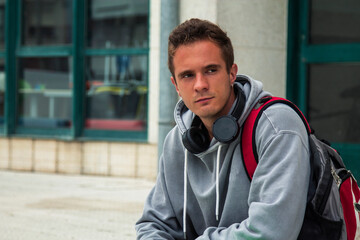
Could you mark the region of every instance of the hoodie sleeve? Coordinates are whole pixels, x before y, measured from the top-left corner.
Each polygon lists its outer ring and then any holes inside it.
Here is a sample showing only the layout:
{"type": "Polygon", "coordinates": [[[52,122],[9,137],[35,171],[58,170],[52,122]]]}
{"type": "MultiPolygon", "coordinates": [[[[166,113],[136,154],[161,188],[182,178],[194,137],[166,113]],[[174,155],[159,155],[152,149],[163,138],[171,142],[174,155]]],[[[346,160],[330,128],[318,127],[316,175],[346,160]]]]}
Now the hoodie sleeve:
{"type": "Polygon", "coordinates": [[[251,183],[248,201],[249,207],[248,214],[248,218],[240,223],[235,223],[226,228],[209,227],[205,231],[197,240],[212,239],[249,239],[288,240],[297,239],[302,224],[306,206],[307,193],[310,171],[308,138],[305,127],[301,120],[291,108],[282,104],[277,104],[265,110],[258,124],[256,135],[256,142],[259,158],[259,162],[251,183]]]}
{"type": "Polygon", "coordinates": [[[181,227],[175,216],[175,214],[169,198],[167,186],[164,173],[164,158],[165,157],[161,156],[160,161],[160,167],[159,172],[155,186],[150,193],[145,203],[142,217],[138,221],[135,226],[137,234],[137,239],[141,240],[148,239],[179,239],[183,238],[182,228],[181,227]]]}

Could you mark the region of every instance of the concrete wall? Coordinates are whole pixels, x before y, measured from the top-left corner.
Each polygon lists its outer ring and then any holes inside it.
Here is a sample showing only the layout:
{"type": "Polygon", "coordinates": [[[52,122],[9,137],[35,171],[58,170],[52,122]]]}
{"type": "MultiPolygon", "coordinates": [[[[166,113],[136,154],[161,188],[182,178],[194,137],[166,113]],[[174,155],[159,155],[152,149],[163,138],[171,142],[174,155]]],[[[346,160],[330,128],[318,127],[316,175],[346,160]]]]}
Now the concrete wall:
{"type": "Polygon", "coordinates": [[[0,169],[23,171],[31,171],[51,173],[78,174],[113,176],[144,178],[154,180],[157,172],[157,150],[156,145],[152,144],[128,143],[106,142],[71,142],[56,140],[30,139],[12,138],[14,139],[0,139],[0,169]]]}
{"type": "Polygon", "coordinates": [[[288,0],[276,0],[272,1],[264,0],[217,0],[217,23],[227,31],[233,43],[235,54],[235,61],[238,65],[239,69],[239,73],[249,75],[263,82],[265,90],[269,91],[275,95],[284,97],[286,88],[286,62],[287,28],[287,12],[288,0]]]}
{"type": "Polygon", "coordinates": [[[205,0],[207,1],[199,0],[180,0],[179,3],[180,19],[180,23],[183,22],[188,19],[193,18],[205,19],[216,23],[217,22],[218,8],[217,10],[218,1],[220,0],[205,0]]]}
{"type": "Polygon", "coordinates": [[[149,109],[148,114],[149,117],[148,122],[149,126],[148,135],[148,141],[153,144],[157,143],[158,139],[158,124],[159,102],[159,91],[160,73],[160,69],[159,65],[160,61],[160,13],[161,4],[160,0],[151,0],[150,11],[150,41],[149,64],[149,103],[148,107],[149,109]]]}
{"type": "Polygon", "coordinates": [[[195,17],[209,20],[218,24],[226,31],[232,40],[235,53],[235,63],[237,63],[239,68],[239,73],[249,75],[263,82],[265,89],[275,95],[285,97],[286,83],[286,62],[287,28],[287,14],[288,0],[276,0],[272,1],[264,0],[210,0],[206,1],[198,0],[180,0],[180,22],[195,17]]]}

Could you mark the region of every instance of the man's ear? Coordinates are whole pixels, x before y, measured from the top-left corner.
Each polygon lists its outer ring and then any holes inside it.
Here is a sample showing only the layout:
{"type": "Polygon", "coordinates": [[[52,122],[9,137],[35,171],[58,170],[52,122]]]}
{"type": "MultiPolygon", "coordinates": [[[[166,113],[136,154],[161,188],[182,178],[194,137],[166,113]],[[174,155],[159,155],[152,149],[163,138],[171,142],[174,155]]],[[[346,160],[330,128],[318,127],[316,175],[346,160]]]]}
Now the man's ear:
{"type": "Polygon", "coordinates": [[[233,85],[236,79],[237,74],[238,70],[238,66],[235,64],[233,64],[230,70],[230,79],[231,85],[233,85]]]}
{"type": "Polygon", "coordinates": [[[171,77],[171,81],[173,85],[174,85],[179,96],[180,97],[181,97],[177,84],[175,79],[172,75],[171,77]]]}

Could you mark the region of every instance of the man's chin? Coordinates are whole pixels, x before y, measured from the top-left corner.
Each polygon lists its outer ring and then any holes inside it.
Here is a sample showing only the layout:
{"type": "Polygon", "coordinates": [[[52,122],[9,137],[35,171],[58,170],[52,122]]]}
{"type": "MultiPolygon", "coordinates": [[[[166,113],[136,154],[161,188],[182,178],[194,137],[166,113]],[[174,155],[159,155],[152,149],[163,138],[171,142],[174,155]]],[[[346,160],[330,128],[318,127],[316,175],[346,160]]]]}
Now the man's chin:
{"type": "Polygon", "coordinates": [[[196,113],[195,114],[202,119],[211,119],[216,117],[216,113],[215,113],[212,111],[199,111],[196,113]]]}

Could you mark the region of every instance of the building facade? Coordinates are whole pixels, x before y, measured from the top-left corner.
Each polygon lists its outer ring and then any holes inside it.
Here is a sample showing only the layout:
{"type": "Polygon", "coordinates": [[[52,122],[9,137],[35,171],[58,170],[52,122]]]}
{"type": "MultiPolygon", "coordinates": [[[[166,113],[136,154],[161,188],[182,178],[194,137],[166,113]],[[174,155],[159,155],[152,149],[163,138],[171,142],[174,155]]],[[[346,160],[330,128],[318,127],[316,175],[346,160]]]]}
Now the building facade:
{"type": "Polygon", "coordinates": [[[349,167],[356,170],[360,168],[360,57],[360,1],[313,0],[299,1],[275,0],[271,1],[225,0],[6,0],[0,0],[0,169],[77,174],[87,174],[147,178],[152,179],[156,178],[158,160],[165,134],[174,124],[173,107],[178,99],[166,65],[167,36],[173,27],[187,19],[194,17],[211,20],[226,30],[232,40],[239,71],[263,82],[264,88],[275,95],[291,99],[302,109],[319,135],[333,143],[340,151],[349,167]]]}

